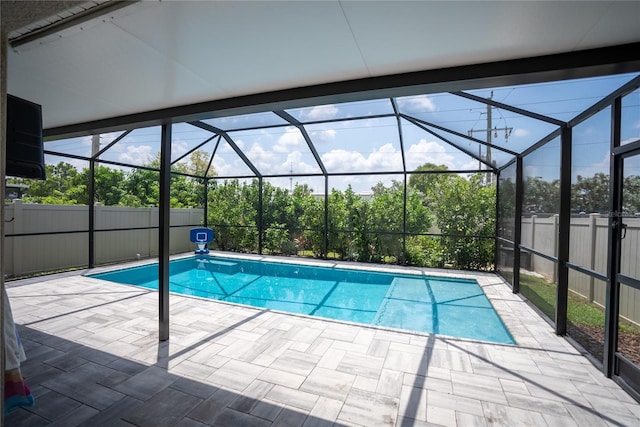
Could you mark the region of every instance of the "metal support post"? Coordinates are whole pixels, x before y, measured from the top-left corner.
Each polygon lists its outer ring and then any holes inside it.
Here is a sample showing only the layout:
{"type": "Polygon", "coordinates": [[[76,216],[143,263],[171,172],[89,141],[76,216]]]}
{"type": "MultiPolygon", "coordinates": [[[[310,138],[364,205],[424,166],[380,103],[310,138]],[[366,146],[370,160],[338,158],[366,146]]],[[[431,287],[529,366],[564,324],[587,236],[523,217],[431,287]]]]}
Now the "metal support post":
{"type": "Polygon", "coordinates": [[[501,217],[500,216],[500,209],[501,203],[499,195],[500,195],[500,176],[501,172],[499,170],[496,174],[496,188],[494,206],[495,213],[494,216],[495,220],[494,229],[494,260],[493,258],[494,271],[497,272],[498,270],[498,263],[500,259],[499,254],[499,249],[500,245],[498,239],[500,224],[501,217]]]}
{"type": "Polygon", "coordinates": [[[203,206],[204,214],[203,225],[204,227],[208,227],[208,194],[209,178],[204,177],[206,178],[203,178],[203,206]]]}
{"type": "Polygon", "coordinates": [[[95,268],[95,184],[95,161],[92,157],[89,163],[89,174],[87,188],[89,198],[88,199],[88,268],[95,268]]]}
{"type": "Polygon", "coordinates": [[[89,163],[89,175],[87,184],[88,200],[88,268],[95,268],[95,160],[100,152],[100,135],[95,133],[92,137],[92,148],[91,157],[89,163]]]}
{"type": "Polygon", "coordinates": [[[328,196],[329,188],[328,181],[328,177],[326,174],[325,177],[324,206],[324,221],[323,244],[323,254],[324,258],[328,258],[328,244],[329,222],[329,211],[328,196]]]}
{"type": "Polygon", "coordinates": [[[571,160],[572,150],[572,129],[569,127],[563,127],[561,131],[560,196],[559,219],[558,227],[557,266],[556,310],[555,313],[555,324],[556,334],[561,335],[566,335],[567,329],[568,291],[569,287],[568,278],[569,245],[571,213],[571,168],[572,164],[571,160]]]}
{"type": "Polygon", "coordinates": [[[520,293],[520,272],[521,258],[520,247],[522,239],[522,227],[523,195],[524,188],[523,175],[523,158],[520,156],[516,156],[516,171],[515,194],[515,208],[514,241],[513,279],[512,287],[513,293],[520,293]]]}
{"type": "Polygon", "coordinates": [[[169,264],[170,244],[169,240],[170,230],[170,193],[171,171],[171,154],[172,124],[163,124],[161,135],[160,173],[159,216],[159,328],[159,341],[165,341],[169,339],[169,264]]]}
{"type": "Polygon", "coordinates": [[[259,186],[258,191],[259,191],[258,196],[258,206],[259,204],[258,213],[257,223],[258,231],[258,254],[262,254],[263,244],[263,214],[264,210],[263,203],[263,180],[262,176],[258,177],[259,186]]]}
{"type": "MultiPolygon", "coordinates": [[[[620,265],[620,230],[618,226],[620,219],[616,214],[621,211],[622,203],[620,190],[623,184],[623,171],[619,159],[612,155],[610,161],[609,208],[610,213],[609,217],[608,250],[608,265],[605,308],[605,319],[603,365],[604,374],[609,378],[615,374],[615,354],[617,349],[618,331],[617,327],[619,312],[619,285],[617,277],[620,265]]],[[[621,119],[622,103],[619,96],[613,103],[611,111],[611,154],[620,146],[621,136],[621,119]]]]}
{"type": "Polygon", "coordinates": [[[403,194],[403,212],[402,235],[402,255],[401,253],[402,261],[402,265],[406,265],[406,248],[407,226],[407,174],[405,169],[404,177],[403,194]]]}

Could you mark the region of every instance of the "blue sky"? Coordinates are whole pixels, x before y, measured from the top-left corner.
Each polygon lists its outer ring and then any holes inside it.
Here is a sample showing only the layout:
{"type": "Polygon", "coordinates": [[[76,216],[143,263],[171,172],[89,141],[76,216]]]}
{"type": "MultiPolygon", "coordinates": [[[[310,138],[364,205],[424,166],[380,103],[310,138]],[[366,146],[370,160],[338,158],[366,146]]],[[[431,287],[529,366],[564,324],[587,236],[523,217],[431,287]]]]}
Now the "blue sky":
{"type": "MultiPolygon", "coordinates": [[[[286,111],[302,122],[331,120],[364,115],[366,119],[309,124],[305,127],[328,172],[402,171],[402,154],[396,118],[374,118],[375,114],[386,114],[394,112],[388,99],[354,103],[325,105],[286,111]]],[[[254,165],[264,174],[319,173],[319,168],[301,132],[273,113],[262,113],[245,116],[211,119],[207,123],[225,129],[254,165]],[[232,129],[262,125],[284,125],[277,127],[237,131],[232,129]]],[[[494,100],[567,121],[635,76],[629,74],[590,79],[468,91],[485,99],[493,93],[494,100]]],[[[486,105],[449,94],[434,94],[397,99],[400,111],[423,120],[452,129],[465,135],[472,130],[474,137],[485,140],[486,136],[487,110],[486,105]]],[[[401,126],[407,170],[412,170],[427,162],[446,165],[449,169],[462,170],[477,169],[478,161],[431,134],[404,120],[401,126]]],[[[573,175],[592,176],[595,172],[608,172],[609,124],[609,111],[605,110],[574,128],[574,160],[573,175]]],[[[508,136],[503,129],[492,136],[492,144],[515,151],[522,151],[555,129],[554,125],[495,108],[492,112],[492,127],[509,129],[508,136]]],[[[156,127],[136,130],[104,154],[103,159],[143,166],[156,157],[159,150],[160,129],[156,127]]],[[[525,161],[525,174],[552,180],[559,176],[559,150],[557,142],[525,161]]],[[[250,170],[223,139],[217,149],[213,164],[219,176],[250,175],[250,170]]],[[[171,155],[175,159],[212,135],[208,132],[183,124],[174,125],[174,141],[171,155]]],[[[640,137],[640,90],[624,98],[623,141],[640,137]]],[[[379,181],[389,182],[398,176],[372,176],[333,177],[329,186],[344,189],[350,183],[358,192],[366,192],[379,181]]],[[[91,137],[47,142],[45,149],[87,156],[91,154],[91,137]]],[[[477,154],[478,144],[448,133],[437,131],[445,138],[465,149],[477,154]]],[[[317,192],[325,191],[322,178],[294,178],[293,182],[307,183],[317,192]]],[[[499,166],[510,160],[511,156],[493,148],[491,157],[499,166]]],[[[274,184],[288,188],[292,182],[289,178],[271,179],[274,184]]],[[[102,148],[121,133],[101,135],[102,148]]],[[[202,148],[211,154],[215,145],[215,139],[202,148]]],[[[75,162],[80,167],[86,167],[86,162],[75,162]]],[[[50,158],[47,162],[58,162],[59,158],[50,158]]]]}

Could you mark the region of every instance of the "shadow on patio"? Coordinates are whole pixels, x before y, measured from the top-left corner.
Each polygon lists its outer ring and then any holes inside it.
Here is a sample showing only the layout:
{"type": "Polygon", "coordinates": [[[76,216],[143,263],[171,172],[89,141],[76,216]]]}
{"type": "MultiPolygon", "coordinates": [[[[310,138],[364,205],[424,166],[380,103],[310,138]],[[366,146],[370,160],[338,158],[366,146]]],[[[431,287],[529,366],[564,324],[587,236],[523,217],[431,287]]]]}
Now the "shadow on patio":
{"type": "Polygon", "coordinates": [[[551,423],[586,425],[636,425],[640,420],[640,406],[561,337],[557,336],[539,316],[506,286],[492,286],[499,279],[485,275],[478,278],[513,334],[520,345],[509,346],[379,329],[269,311],[176,295],[171,295],[171,340],[159,343],[157,339],[157,293],[124,285],[110,284],[80,276],[67,276],[12,284],[7,288],[29,360],[23,366],[23,372],[36,398],[36,407],[16,411],[5,418],[7,426],[63,425],[221,426],[444,425],[545,425],[551,423]]]}

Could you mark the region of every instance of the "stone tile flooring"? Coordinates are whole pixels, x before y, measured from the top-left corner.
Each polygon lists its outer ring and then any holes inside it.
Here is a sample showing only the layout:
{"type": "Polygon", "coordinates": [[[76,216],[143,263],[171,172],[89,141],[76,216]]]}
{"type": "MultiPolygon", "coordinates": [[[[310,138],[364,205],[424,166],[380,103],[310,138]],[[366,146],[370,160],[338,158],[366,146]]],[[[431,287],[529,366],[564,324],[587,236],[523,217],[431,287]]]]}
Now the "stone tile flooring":
{"type": "Polygon", "coordinates": [[[499,345],[441,336],[387,330],[274,312],[171,294],[171,340],[158,342],[158,293],[126,285],[110,284],[77,274],[56,275],[7,283],[7,289],[29,360],[22,367],[37,402],[33,408],[19,409],[5,418],[5,426],[230,426],[486,426],[640,426],[640,405],[601,372],[565,339],[554,335],[552,328],[496,275],[429,270],[430,274],[477,278],[519,345],[499,345]]]}

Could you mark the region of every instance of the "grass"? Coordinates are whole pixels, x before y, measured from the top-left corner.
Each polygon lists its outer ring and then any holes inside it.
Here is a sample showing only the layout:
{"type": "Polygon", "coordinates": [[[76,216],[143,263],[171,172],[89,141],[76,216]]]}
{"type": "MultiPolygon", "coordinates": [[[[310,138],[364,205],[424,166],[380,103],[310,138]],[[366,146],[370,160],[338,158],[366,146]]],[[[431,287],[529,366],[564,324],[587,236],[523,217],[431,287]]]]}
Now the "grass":
{"type": "MultiPolygon", "coordinates": [[[[385,256],[382,260],[383,263],[388,264],[397,264],[398,262],[397,258],[393,256],[385,256]]],[[[298,256],[311,257],[315,257],[314,251],[309,250],[299,250],[297,253],[298,256]]],[[[340,260],[341,258],[340,254],[336,252],[329,252],[326,257],[326,259],[340,260]]]]}
{"type": "MultiPolygon", "coordinates": [[[[315,253],[311,250],[298,250],[297,253],[298,256],[309,257],[316,257],[315,253]]],[[[338,260],[340,259],[340,255],[338,253],[334,252],[329,252],[326,258],[329,259],[333,259],[338,260]]]]}
{"type": "Polygon", "coordinates": [[[55,274],[81,270],[88,268],[85,266],[80,267],[72,267],[59,269],[55,269],[37,272],[27,273],[17,276],[6,276],[4,281],[11,282],[9,281],[19,280],[50,275],[55,274]]]}
{"type": "MultiPolygon", "coordinates": [[[[520,290],[523,295],[551,319],[555,319],[556,285],[536,276],[526,275],[520,275],[520,290]]],[[[568,300],[568,321],[577,326],[583,325],[586,326],[604,328],[605,322],[605,313],[602,308],[573,293],[569,293],[568,300]]],[[[640,328],[632,324],[620,322],[619,326],[621,331],[627,332],[635,334],[640,334],[640,328]]]]}

